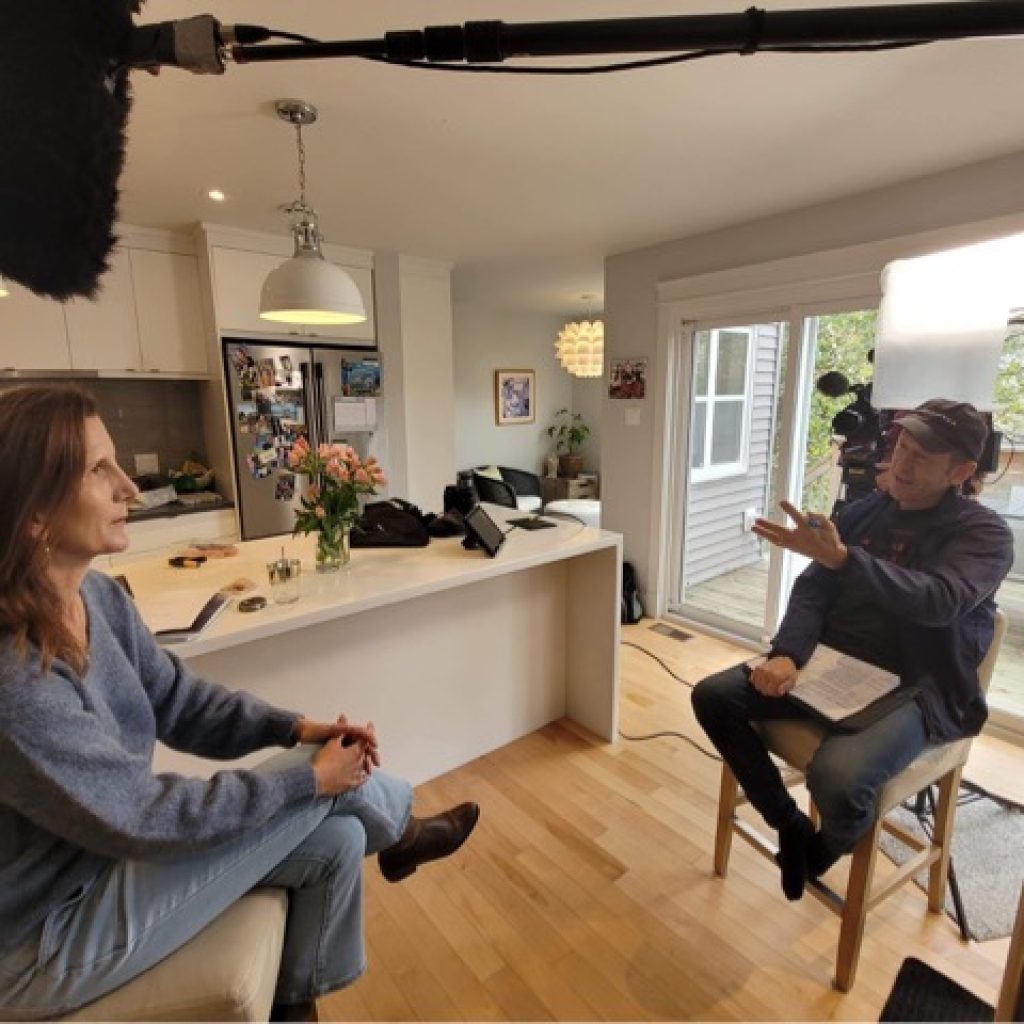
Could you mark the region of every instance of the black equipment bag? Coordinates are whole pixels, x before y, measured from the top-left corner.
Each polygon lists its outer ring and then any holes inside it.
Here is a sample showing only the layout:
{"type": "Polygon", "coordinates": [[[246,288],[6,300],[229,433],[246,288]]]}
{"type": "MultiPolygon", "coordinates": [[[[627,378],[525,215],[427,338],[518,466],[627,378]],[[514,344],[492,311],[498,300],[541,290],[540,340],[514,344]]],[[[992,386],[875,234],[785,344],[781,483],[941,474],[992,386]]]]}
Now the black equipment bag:
{"type": "Polygon", "coordinates": [[[351,547],[356,548],[395,547],[423,547],[429,543],[428,523],[435,517],[423,513],[414,505],[401,499],[391,499],[367,504],[351,531],[351,547]]]}
{"type": "Polygon", "coordinates": [[[621,623],[626,624],[636,624],[643,615],[643,608],[639,597],[635,570],[631,563],[623,562],[622,570],[621,623]]]}

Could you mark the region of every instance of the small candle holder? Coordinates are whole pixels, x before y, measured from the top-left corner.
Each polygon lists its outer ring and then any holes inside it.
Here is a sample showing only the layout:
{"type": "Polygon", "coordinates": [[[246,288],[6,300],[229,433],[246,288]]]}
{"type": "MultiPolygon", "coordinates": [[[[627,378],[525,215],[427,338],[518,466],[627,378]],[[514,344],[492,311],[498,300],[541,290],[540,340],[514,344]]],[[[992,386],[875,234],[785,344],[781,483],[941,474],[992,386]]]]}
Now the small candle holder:
{"type": "Polygon", "coordinates": [[[300,593],[301,561],[297,559],[282,558],[267,563],[268,577],[272,596],[275,603],[280,604],[290,604],[298,600],[300,593]]]}

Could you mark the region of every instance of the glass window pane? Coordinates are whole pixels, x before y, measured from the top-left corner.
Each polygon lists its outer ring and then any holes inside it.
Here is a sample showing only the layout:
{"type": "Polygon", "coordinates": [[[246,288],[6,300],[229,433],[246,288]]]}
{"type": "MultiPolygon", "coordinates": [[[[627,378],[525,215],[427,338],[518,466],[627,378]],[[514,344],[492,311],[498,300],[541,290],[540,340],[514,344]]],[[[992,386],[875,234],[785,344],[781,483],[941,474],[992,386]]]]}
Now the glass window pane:
{"type": "Polygon", "coordinates": [[[704,455],[705,449],[707,413],[707,403],[702,401],[694,403],[693,416],[693,423],[690,441],[690,462],[691,468],[698,469],[705,465],[705,459],[704,455]]]}
{"type": "Polygon", "coordinates": [[[743,410],[745,405],[742,400],[716,401],[714,405],[711,451],[711,463],[716,466],[740,461],[742,446],[743,410]]]}
{"type": "Polygon", "coordinates": [[[720,395],[744,396],[746,388],[748,335],[744,332],[723,330],[718,333],[718,346],[715,388],[715,395],[720,395]]]}
{"type": "Polygon", "coordinates": [[[694,341],[695,349],[694,355],[693,394],[697,396],[706,396],[708,392],[709,368],[710,338],[709,332],[703,331],[696,334],[694,341]]]}

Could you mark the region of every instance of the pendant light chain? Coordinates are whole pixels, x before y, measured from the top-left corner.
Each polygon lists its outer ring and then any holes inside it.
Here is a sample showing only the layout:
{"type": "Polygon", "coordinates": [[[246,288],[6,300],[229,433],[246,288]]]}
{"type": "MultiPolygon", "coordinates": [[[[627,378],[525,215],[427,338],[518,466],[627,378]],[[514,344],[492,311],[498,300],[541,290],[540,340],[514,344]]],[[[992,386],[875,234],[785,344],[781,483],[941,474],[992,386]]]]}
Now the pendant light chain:
{"type": "Polygon", "coordinates": [[[297,140],[297,146],[299,166],[300,204],[302,208],[309,208],[306,199],[305,148],[302,136],[302,126],[301,122],[296,122],[295,125],[297,140]]]}

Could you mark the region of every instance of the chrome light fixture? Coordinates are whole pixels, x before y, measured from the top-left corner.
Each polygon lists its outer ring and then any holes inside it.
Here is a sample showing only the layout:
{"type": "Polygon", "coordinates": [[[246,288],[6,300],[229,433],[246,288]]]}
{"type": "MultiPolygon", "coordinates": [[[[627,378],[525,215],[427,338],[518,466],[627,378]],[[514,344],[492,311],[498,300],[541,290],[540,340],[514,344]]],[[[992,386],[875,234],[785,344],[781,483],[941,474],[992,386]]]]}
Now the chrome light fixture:
{"type": "Polygon", "coordinates": [[[299,198],[287,208],[292,217],[292,229],[295,247],[293,256],[270,273],[262,285],[259,316],[274,322],[310,325],[332,325],[360,323],[367,319],[366,309],[358,286],[346,272],[324,258],[321,247],[322,240],[316,211],[307,200],[305,190],[305,153],[301,127],[314,123],[318,115],[316,107],[300,100],[279,100],[276,106],[278,116],[295,127],[299,170],[299,198]]]}
{"type": "MultiPolygon", "coordinates": [[[[559,333],[555,343],[556,355],[561,366],[574,376],[585,378],[595,378],[603,375],[604,325],[601,319],[593,319],[588,309],[588,318],[579,322],[568,322],[559,333]]],[[[592,296],[585,294],[582,298],[589,303],[592,296]]]]}

